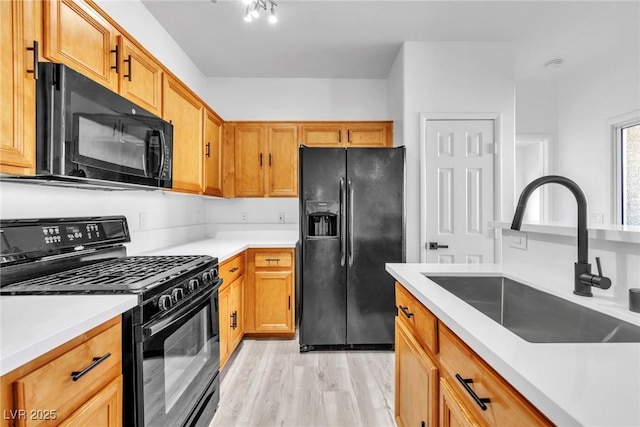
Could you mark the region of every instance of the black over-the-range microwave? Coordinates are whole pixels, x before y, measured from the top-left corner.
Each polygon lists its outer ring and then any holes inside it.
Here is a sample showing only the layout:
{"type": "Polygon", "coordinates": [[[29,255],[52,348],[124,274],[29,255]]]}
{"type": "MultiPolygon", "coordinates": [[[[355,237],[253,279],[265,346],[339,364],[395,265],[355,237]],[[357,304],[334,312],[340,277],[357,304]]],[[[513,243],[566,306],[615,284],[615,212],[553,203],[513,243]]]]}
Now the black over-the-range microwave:
{"type": "Polygon", "coordinates": [[[41,178],[77,183],[88,186],[113,183],[115,187],[149,187],[172,188],[173,125],[169,123],[133,103],[125,98],[64,65],[41,62],[39,67],[36,96],[36,175],[41,178]]]}

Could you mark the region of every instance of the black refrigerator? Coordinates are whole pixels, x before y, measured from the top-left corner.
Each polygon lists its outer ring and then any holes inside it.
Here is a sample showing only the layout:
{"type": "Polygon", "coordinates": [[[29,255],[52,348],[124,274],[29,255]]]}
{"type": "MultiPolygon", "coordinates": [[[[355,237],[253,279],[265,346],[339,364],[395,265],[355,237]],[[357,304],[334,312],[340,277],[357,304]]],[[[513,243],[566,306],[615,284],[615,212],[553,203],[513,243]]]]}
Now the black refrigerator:
{"type": "Polygon", "coordinates": [[[299,151],[300,177],[299,187],[300,213],[301,268],[299,337],[300,351],[336,349],[392,349],[394,340],[394,318],[396,314],[394,280],[385,270],[385,263],[405,262],[405,197],[405,148],[314,148],[301,146],[299,151]]]}

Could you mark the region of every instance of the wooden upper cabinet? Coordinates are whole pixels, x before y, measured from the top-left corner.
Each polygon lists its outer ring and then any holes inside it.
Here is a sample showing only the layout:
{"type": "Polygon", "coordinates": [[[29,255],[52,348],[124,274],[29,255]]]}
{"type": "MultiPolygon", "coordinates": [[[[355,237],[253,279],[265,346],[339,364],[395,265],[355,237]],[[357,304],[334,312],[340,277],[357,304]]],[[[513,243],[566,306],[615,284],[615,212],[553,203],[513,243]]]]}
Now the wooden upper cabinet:
{"type": "Polygon", "coordinates": [[[384,147],[393,146],[392,129],[392,123],[388,122],[373,122],[369,123],[353,123],[348,125],[346,130],[347,134],[346,147],[384,147]]]}
{"type": "Polygon", "coordinates": [[[34,66],[37,61],[37,50],[33,49],[38,39],[37,23],[40,3],[23,1],[0,1],[0,32],[3,46],[0,52],[0,104],[2,108],[0,115],[0,172],[21,175],[33,174],[35,170],[35,90],[34,66]]]}
{"type": "Polygon", "coordinates": [[[235,127],[235,139],[234,149],[235,157],[234,161],[235,167],[235,197],[260,197],[264,196],[264,168],[266,159],[264,153],[264,126],[257,124],[240,124],[235,127]]]}
{"type": "Polygon", "coordinates": [[[202,193],[202,164],[203,116],[204,106],[200,100],[194,95],[180,82],[167,74],[164,74],[163,82],[162,105],[163,118],[173,124],[173,189],[193,193],[202,193]]]}
{"type": "Polygon", "coordinates": [[[119,88],[118,76],[116,72],[117,31],[109,22],[88,5],[80,0],[53,0],[42,2],[44,15],[44,57],[52,61],[65,64],[117,93],[119,88]]]}
{"type": "Polygon", "coordinates": [[[330,147],[337,148],[343,146],[342,142],[343,134],[343,128],[342,124],[320,124],[304,124],[300,127],[301,137],[301,144],[311,147],[330,147]]]}
{"type": "Polygon", "coordinates": [[[127,38],[123,36],[119,36],[118,50],[119,62],[118,68],[120,79],[120,94],[143,108],[156,115],[161,115],[162,70],[162,66],[135,44],[127,38]]]}
{"type": "Polygon", "coordinates": [[[293,125],[275,125],[267,127],[268,136],[268,166],[267,195],[271,197],[297,197],[298,191],[298,157],[297,126],[293,125]]]}
{"type": "Polygon", "coordinates": [[[222,185],[222,149],[221,142],[223,121],[215,113],[208,109],[205,109],[204,116],[204,166],[203,193],[207,195],[216,196],[223,196],[222,185]]]}
{"type": "Polygon", "coordinates": [[[301,136],[301,144],[311,147],[332,147],[336,148],[343,147],[388,147],[393,146],[393,123],[389,121],[382,122],[349,122],[303,123],[300,128],[301,136]]]}

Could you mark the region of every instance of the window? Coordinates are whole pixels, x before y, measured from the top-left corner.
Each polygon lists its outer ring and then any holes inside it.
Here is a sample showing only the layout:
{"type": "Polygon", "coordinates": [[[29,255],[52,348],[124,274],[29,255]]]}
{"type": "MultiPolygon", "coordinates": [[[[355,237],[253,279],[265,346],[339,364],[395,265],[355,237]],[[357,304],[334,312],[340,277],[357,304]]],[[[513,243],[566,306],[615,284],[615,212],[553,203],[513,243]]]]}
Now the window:
{"type": "Polygon", "coordinates": [[[640,225],[640,120],[615,127],[617,144],[619,173],[618,177],[619,211],[619,217],[622,224],[629,225],[640,225]]]}

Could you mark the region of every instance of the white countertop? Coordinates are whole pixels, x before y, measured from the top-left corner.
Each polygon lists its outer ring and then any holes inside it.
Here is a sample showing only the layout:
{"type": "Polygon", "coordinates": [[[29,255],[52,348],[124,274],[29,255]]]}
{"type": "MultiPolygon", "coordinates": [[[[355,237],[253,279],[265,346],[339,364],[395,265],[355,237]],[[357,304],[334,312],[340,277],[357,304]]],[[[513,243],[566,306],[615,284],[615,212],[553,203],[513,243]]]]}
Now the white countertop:
{"type": "MultiPolygon", "coordinates": [[[[590,239],[594,239],[633,243],[640,243],[640,226],[618,225],[609,225],[597,224],[588,227],[588,235],[590,239]]],[[[577,237],[577,228],[575,225],[555,224],[532,224],[526,223],[521,226],[521,232],[527,232],[577,237]]],[[[489,221],[489,227],[511,231],[511,223],[503,221],[489,221]]]]}
{"type": "Polygon", "coordinates": [[[147,252],[143,255],[209,255],[218,258],[218,262],[220,263],[249,248],[294,248],[299,238],[298,231],[227,231],[219,232],[213,237],[181,245],[164,248],[147,252]]]}
{"type": "MultiPolygon", "coordinates": [[[[578,344],[532,343],[525,341],[425,277],[422,273],[461,275],[490,275],[501,274],[501,266],[494,264],[457,265],[453,264],[387,264],[385,269],[488,363],[542,412],[559,426],[579,425],[592,426],[640,426],[640,343],[582,343],[578,344]]],[[[615,313],[613,308],[606,306],[599,310],[635,324],[640,325],[640,315],[628,311],[615,313]]],[[[571,294],[569,289],[555,295],[598,310],[598,302],[571,294]]]]}
{"type": "Polygon", "coordinates": [[[0,296],[0,375],[3,375],[93,328],[117,316],[133,307],[137,304],[137,295],[80,295],[76,296],[68,295],[34,296],[0,296]]]}

